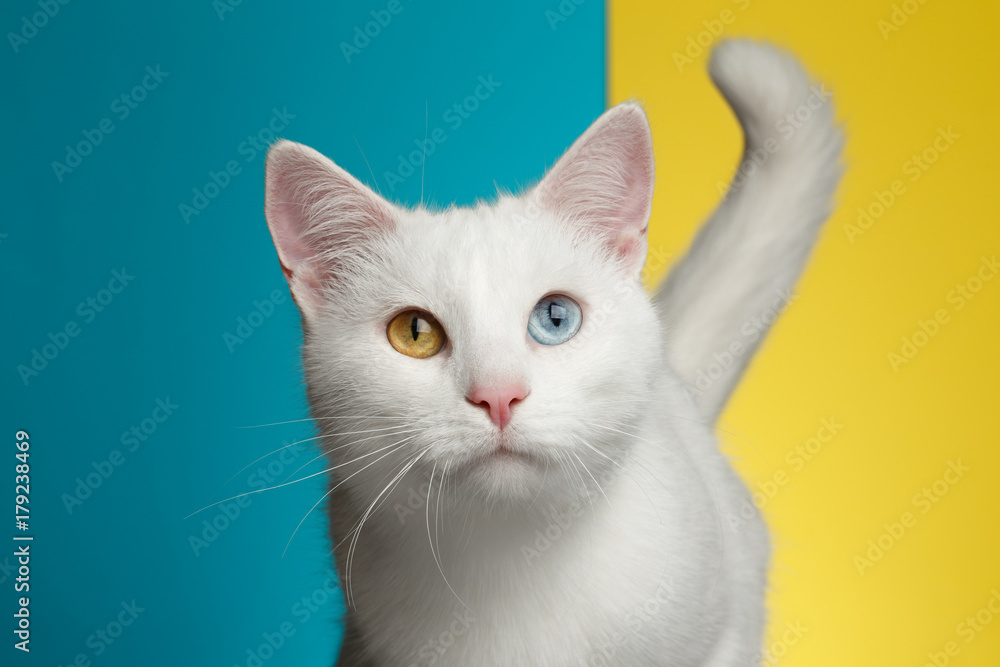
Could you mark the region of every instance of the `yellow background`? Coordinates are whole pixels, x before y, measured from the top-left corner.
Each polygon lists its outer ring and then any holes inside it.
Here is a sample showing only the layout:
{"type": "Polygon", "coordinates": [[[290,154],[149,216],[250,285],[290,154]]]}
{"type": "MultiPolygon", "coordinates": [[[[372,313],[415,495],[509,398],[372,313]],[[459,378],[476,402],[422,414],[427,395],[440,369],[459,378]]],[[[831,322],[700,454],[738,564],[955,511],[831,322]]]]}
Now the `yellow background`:
{"type": "Polygon", "coordinates": [[[768,646],[783,654],[776,664],[811,666],[931,664],[928,652],[952,665],[1000,665],[1000,614],[972,636],[957,626],[986,606],[993,589],[1000,591],[1000,456],[997,433],[1000,302],[1000,275],[990,281],[959,311],[947,293],[976,274],[983,256],[1000,255],[998,85],[1000,2],[909,0],[907,22],[883,36],[878,21],[892,22],[893,1],[815,3],[786,0],[722,0],[658,3],[621,0],[609,3],[609,105],[633,97],[645,103],[653,129],[657,161],[657,185],[650,236],[651,248],[678,256],[719,199],[718,181],[728,183],[741,153],[739,126],[706,74],[707,49],[681,70],[672,58],[727,8],[734,13],[719,38],[745,36],[765,39],[795,52],[813,76],[828,83],[847,136],[846,170],[834,216],[829,220],[793,303],[772,332],[724,414],[719,437],[753,489],[783,469],[788,479],[762,507],[773,534],[768,646]],[[941,308],[950,318],[908,363],[894,370],[887,357],[941,308]],[[797,472],[785,460],[786,453],[816,435],[822,420],[833,416],[844,428],[797,472]],[[844,229],[898,178],[906,188],[867,231],[850,241],[844,229]],[[861,575],[855,560],[907,511],[917,522],[861,575]],[[932,145],[939,127],[961,135],[914,183],[904,169],[906,162],[932,145]],[[912,497],[944,476],[949,461],[959,461],[970,470],[941,497],[925,514],[912,497]],[[781,645],[785,621],[809,628],[795,644],[781,645]],[[957,656],[941,655],[952,640],[957,656]]]}

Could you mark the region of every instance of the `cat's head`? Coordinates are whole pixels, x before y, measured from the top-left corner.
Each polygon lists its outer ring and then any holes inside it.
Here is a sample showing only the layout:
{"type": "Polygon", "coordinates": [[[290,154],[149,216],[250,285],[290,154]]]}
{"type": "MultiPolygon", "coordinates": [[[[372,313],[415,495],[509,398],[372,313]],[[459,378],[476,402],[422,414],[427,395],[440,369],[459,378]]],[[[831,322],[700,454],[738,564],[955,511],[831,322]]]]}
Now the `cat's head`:
{"type": "Polygon", "coordinates": [[[375,483],[381,489],[412,460],[414,472],[429,473],[472,496],[514,502],[533,499],[542,487],[568,495],[579,491],[582,479],[608,472],[625,453],[624,436],[645,404],[660,364],[660,326],[640,280],[653,187],[654,166],[648,122],[640,107],[627,103],[609,110],[583,134],[534,188],[519,196],[502,195],[495,203],[436,211],[403,208],[388,202],[318,152],[287,140],[274,144],[267,157],[266,216],[290,290],[301,311],[305,335],[304,360],[311,404],[338,479],[347,479],[367,496],[375,483]]]}

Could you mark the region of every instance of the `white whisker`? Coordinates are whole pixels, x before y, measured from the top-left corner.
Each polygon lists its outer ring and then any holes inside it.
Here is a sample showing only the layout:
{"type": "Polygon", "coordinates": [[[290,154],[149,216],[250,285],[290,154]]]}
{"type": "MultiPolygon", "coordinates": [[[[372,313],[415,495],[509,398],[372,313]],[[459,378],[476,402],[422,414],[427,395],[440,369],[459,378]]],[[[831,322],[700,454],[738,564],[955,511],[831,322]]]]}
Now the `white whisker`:
{"type": "MultiPolygon", "coordinates": [[[[445,575],[439,554],[435,552],[434,541],[431,536],[430,523],[430,498],[433,486],[434,475],[437,467],[437,462],[435,462],[432,469],[430,480],[428,486],[428,493],[425,508],[425,515],[427,532],[429,544],[434,561],[446,585],[455,597],[463,607],[471,612],[471,609],[465,604],[452,587],[445,575]]],[[[438,496],[438,508],[440,503],[440,490],[438,496]]],[[[437,526],[437,514],[435,520],[435,526],[437,526]]],[[[445,474],[442,473],[442,480],[445,474]]]]}
{"type": "Polygon", "coordinates": [[[220,486],[220,490],[230,483],[230,482],[247,469],[259,461],[287,448],[324,437],[323,435],[313,437],[301,440],[283,446],[256,459],[245,466],[227,480],[220,486]]]}
{"type": "Polygon", "coordinates": [[[351,584],[351,576],[353,560],[362,529],[369,516],[379,507],[379,499],[384,495],[390,493],[412,467],[428,452],[430,448],[426,448],[404,465],[400,472],[387,484],[371,503],[358,523],[356,528],[352,530],[354,536],[348,551],[347,562],[345,569],[348,593],[353,605],[353,588],[351,584]]]}
{"type": "Polygon", "coordinates": [[[601,486],[582,460],[576,453],[571,451],[570,454],[577,459],[583,468],[594,482],[600,492],[604,497],[616,518],[617,520],[617,514],[615,513],[613,505],[601,486]]]}
{"type": "Polygon", "coordinates": [[[356,445],[359,443],[387,436],[403,435],[409,433],[417,433],[420,429],[408,429],[404,430],[394,431],[352,441],[323,451],[319,454],[305,463],[286,477],[286,480],[293,476],[312,463],[338,450],[356,445]]]}

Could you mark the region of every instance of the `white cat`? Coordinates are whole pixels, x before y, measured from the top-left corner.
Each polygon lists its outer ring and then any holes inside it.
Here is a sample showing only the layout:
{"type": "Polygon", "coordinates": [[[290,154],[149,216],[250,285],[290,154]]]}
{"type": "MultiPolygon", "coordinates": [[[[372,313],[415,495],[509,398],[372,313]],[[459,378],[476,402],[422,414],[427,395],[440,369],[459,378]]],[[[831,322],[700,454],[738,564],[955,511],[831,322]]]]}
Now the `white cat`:
{"type": "Polygon", "coordinates": [[[266,217],[292,294],[301,310],[309,398],[331,472],[330,516],[337,563],[350,608],[339,665],[503,665],[748,666],[760,663],[769,544],[764,522],[746,513],[748,492],[716,445],[713,423],[810,253],[839,179],[842,140],[825,89],[813,85],[793,58],[759,42],[729,41],[715,49],[709,71],[745,129],[745,170],[651,301],[640,282],[654,179],[652,144],[646,116],[637,104],[622,104],[601,115],[530,192],[467,208],[406,209],[385,201],[317,151],[283,140],[267,154],[266,217]]]}

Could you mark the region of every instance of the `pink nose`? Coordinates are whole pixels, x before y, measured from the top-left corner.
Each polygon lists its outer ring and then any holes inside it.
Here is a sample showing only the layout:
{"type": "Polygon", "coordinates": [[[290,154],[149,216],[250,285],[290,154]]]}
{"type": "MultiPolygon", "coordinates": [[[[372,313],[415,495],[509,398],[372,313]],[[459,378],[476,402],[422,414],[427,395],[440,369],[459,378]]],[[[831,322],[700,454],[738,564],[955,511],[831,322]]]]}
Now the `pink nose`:
{"type": "Polygon", "coordinates": [[[509,422],[511,418],[511,407],[514,402],[525,398],[528,392],[522,385],[514,384],[498,388],[474,388],[467,397],[468,401],[474,405],[480,405],[488,409],[492,421],[502,430],[509,422]]]}

